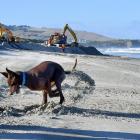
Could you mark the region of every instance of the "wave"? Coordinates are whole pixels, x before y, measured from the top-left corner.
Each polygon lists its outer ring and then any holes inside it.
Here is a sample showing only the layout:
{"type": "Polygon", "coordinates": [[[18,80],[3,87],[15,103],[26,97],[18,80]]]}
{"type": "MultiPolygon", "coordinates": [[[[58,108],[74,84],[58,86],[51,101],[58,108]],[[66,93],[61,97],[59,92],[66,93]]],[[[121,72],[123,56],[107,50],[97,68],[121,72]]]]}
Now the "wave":
{"type": "Polygon", "coordinates": [[[102,49],[98,49],[102,52],[107,54],[110,53],[108,54],[113,53],[127,53],[140,54],[140,48],[106,48],[102,49]]]}

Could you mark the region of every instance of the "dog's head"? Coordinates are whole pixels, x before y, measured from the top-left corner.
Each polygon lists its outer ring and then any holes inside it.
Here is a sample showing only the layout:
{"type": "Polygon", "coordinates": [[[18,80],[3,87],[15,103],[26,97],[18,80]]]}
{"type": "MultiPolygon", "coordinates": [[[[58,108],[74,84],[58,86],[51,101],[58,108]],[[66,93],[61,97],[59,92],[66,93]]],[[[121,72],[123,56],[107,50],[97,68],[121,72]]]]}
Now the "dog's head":
{"type": "Polygon", "coordinates": [[[19,73],[15,72],[12,71],[7,68],[6,69],[7,72],[0,72],[2,74],[7,78],[7,82],[10,88],[9,91],[11,96],[14,92],[19,93],[20,85],[20,77],[19,73]]]}

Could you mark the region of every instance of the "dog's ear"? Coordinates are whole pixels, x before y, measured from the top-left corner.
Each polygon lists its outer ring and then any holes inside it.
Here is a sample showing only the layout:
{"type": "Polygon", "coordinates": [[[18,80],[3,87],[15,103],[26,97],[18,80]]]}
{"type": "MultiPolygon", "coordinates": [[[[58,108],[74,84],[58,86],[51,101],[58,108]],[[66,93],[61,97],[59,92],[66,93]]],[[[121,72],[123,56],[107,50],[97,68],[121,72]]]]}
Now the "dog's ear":
{"type": "Polygon", "coordinates": [[[6,77],[7,79],[8,77],[8,73],[6,72],[0,72],[0,73],[6,77]]]}
{"type": "Polygon", "coordinates": [[[13,76],[17,76],[17,73],[16,73],[12,71],[7,68],[6,69],[7,73],[13,76]]]}

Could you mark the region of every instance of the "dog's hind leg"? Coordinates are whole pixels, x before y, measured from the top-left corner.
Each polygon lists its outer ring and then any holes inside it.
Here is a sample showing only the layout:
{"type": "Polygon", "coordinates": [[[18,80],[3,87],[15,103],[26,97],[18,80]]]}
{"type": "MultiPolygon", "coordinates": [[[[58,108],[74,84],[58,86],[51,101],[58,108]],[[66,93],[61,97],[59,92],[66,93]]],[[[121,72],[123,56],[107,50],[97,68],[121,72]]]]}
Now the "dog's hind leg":
{"type": "Polygon", "coordinates": [[[60,98],[60,103],[61,105],[64,101],[65,100],[62,92],[61,85],[61,84],[65,78],[65,74],[63,75],[59,76],[61,77],[56,81],[57,92],[58,91],[60,98]]]}
{"type": "Polygon", "coordinates": [[[56,83],[56,86],[59,93],[60,99],[60,103],[61,105],[64,101],[64,97],[61,89],[61,83],[57,82],[59,83],[56,83]]]}

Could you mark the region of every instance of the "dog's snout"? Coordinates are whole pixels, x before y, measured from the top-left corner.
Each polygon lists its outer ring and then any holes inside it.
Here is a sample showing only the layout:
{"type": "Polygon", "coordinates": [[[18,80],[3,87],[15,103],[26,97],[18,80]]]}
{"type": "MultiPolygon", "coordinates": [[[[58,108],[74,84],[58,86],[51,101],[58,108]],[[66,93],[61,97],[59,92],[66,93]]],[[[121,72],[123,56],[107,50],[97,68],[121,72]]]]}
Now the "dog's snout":
{"type": "Polygon", "coordinates": [[[11,86],[9,90],[9,95],[13,95],[16,91],[16,93],[19,93],[19,87],[17,86],[11,86]]]}
{"type": "Polygon", "coordinates": [[[16,94],[19,94],[20,90],[19,86],[16,91],[16,94]]]}
{"type": "Polygon", "coordinates": [[[13,95],[12,91],[11,93],[9,89],[8,95],[13,95]]]}

